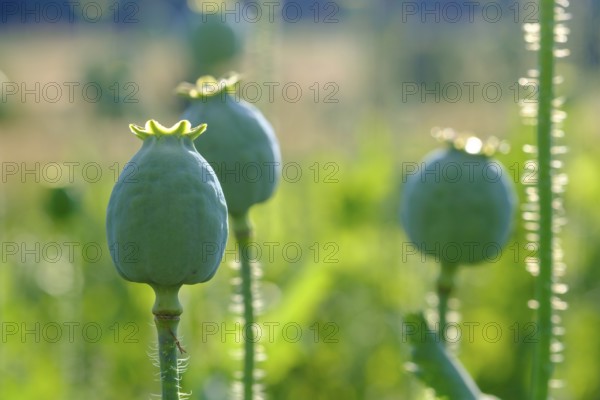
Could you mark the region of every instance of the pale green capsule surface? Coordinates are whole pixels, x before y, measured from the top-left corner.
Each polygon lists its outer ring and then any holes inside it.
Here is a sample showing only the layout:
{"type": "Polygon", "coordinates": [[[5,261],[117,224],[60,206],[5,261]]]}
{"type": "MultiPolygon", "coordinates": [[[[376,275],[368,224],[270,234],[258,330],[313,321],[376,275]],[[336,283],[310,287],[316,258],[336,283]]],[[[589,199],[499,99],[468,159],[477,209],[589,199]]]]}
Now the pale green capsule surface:
{"type": "Polygon", "coordinates": [[[223,255],[228,234],[227,208],[220,184],[212,168],[194,147],[193,140],[207,128],[205,124],[192,129],[189,121],[183,121],[170,128],[166,128],[154,121],[148,121],[145,128],[131,126],[132,131],[143,140],[143,145],[123,170],[111,194],[107,212],[107,236],[112,258],[121,276],[129,281],[147,283],[156,287],[177,286],[208,281],[215,274],[223,255]]]}
{"type": "Polygon", "coordinates": [[[400,212],[402,224],[411,241],[421,252],[433,255],[443,263],[468,264],[497,260],[509,237],[516,203],[514,189],[507,172],[499,162],[483,154],[471,154],[455,148],[433,151],[405,178],[402,194],[400,212]]]}

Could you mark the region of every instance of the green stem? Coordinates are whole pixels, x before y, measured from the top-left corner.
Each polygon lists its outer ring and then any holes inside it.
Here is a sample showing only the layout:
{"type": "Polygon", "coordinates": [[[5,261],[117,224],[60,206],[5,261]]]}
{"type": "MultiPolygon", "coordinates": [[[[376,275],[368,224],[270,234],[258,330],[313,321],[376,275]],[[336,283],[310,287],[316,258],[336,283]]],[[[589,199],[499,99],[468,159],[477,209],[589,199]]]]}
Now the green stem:
{"type": "Polygon", "coordinates": [[[241,291],[243,299],[244,331],[244,352],[243,375],[243,400],[252,400],[253,396],[254,375],[255,361],[255,336],[252,327],[255,321],[252,286],[252,272],[250,263],[249,246],[252,235],[252,228],[247,213],[240,216],[232,216],[233,230],[237,241],[240,260],[241,286],[241,291]]]}
{"type": "Polygon", "coordinates": [[[538,57],[539,71],[539,90],[537,124],[538,170],[538,191],[540,212],[539,235],[539,274],[535,283],[535,296],[538,305],[537,316],[537,325],[539,336],[534,349],[533,370],[533,385],[532,400],[546,400],[548,396],[548,386],[552,371],[552,366],[550,358],[550,349],[552,337],[552,303],[553,257],[552,253],[553,235],[552,231],[553,227],[551,158],[552,102],[553,98],[554,54],[554,0],[540,0],[540,48],[538,57]]]}
{"type": "Polygon", "coordinates": [[[438,326],[438,336],[444,344],[446,341],[445,333],[447,324],[448,302],[454,287],[454,280],[458,266],[457,264],[448,263],[442,260],[441,265],[441,269],[437,284],[438,306],[439,323],[438,326]]]}
{"type": "Polygon", "coordinates": [[[418,367],[418,377],[435,391],[438,397],[454,400],[477,400],[483,398],[482,394],[473,379],[462,365],[459,360],[449,353],[445,346],[436,339],[435,332],[430,331],[427,322],[422,314],[410,314],[405,316],[403,330],[399,335],[408,339],[413,347],[412,360],[418,367]]]}
{"type": "Polygon", "coordinates": [[[156,296],[156,300],[153,309],[158,336],[158,341],[159,347],[158,351],[160,368],[160,375],[162,390],[162,400],[179,400],[179,380],[178,357],[177,350],[184,352],[179,343],[177,336],[177,330],[182,310],[178,297],[179,286],[166,288],[153,286],[156,296]]]}

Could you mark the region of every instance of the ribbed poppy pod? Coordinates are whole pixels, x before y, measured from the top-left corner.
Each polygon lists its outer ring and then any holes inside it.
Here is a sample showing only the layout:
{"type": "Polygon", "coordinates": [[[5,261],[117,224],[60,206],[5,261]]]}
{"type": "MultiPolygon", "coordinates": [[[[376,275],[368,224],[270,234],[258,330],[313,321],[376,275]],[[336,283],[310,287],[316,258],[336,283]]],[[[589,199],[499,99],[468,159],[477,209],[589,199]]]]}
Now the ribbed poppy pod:
{"type": "Polygon", "coordinates": [[[207,281],[213,277],[222,259],[228,234],[228,221],[227,208],[220,184],[213,170],[196,149],[193,142],[206,128],[205,124],[192,128],[189,121],[181,121],[170,128],[167,128],[150,119],[144,128],[130,124],[131,131],[143,141],[143,145],[123,170],[111,194],[107,212],[107,236],[112,258],[121,276],[129,281],[151,284],[154,288],[175,287],[207,281]]]}
{"type": "Polygon", "coordinates": [[[191,103],[180,118],[188,120],[193,124],[205,121],[210,127],[210,131],[197,138],[195,142],[215,171],[223,189],[230,215],[244,215],[252,205],[263,202],[271,197],[279,181],[281,173],[281,159],[279,145],[272,126],[257,108],[231,94],[232,89],[238,81],[237,76],[217,81],[214,77],[207,76],[199,78],[195,85],[187,83],[179,85],[177,92],[191,99],[191,103]]]}
{"type": "Polygon", "coordinates": [[[449,148],[433,151],[415,168],[410,168],[411,172],[405,179],[401,199],[400,215],[403,226],[413,244],[423,253],[433,255],[444,264],[473,264],[485,261],[494,261],[500,256],[501,250],[507,241],[510,233],[516,201],[513,185],[508,178],[507,172],[499,162],[480,151],[482,142],[474,136],[466,140],[467,145],[462,141],[451,142],[449,148]]]}

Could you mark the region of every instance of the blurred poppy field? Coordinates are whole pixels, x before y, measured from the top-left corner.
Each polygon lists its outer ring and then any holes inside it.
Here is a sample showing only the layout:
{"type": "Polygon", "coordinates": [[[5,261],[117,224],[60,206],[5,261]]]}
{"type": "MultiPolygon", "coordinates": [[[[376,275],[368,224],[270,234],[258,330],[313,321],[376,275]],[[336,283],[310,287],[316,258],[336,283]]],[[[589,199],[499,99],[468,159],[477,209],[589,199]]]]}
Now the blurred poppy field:
{"type": "MultiPolygon", "coordinates": [[[[428,152],[443,146],[431,136],[432,128],[450,128],[486,139],[493,136],[509,145],[509,151],[496,153],[524,205],[526,180],[536,179],[524,149],[535,143],[535,129],[520,115],[521,103],[535,101],[536,88],[518,81],[536,66],[535,54],[525,49],[522,25],[537,22],[537,1],[417,1],[385,0],[248,2],[234,1],[6,1],[0,6],[0,399],[147,399],[160,390],[152,313],[153,293],[149,286],[125,282],[116,272],[106,240],[106,206],[118,176],[142,143],[127,128],[153,118],[167,125],[176,123],[188,103],[174,91],[180,82],[193,82],[202,75],[224,76],[232,70],[242,74],[235,95],[259,108],[273,125],[282,151],[281,180],[273,198],[251,210],[255,229],[255,262],[262,264],[260,307],[256,328],[265,359],[258,364],[266,399],[417,400],[435,398],[413,373],[403,315],[421,310],[435,323],[435,283],[440,265],[420,254],[402,229],[399,212],[403,184],[428,152]]],[[[558,237],[564,250],[564,309],[560,313],[562,359],[555,367],[552,398],[559,400],[595,400],[600,398],[600,270],[595,256],[600,254],[600,135],[597,118],[600,101],[600,1],[588,0],[570,4],[569,56],[556,63],[563,82],[556,88],[566,113],[563,162],[568,181],[565,192],[566,224],[558,237]]],[[[534,279],[525,266],[537,249],[528,246],[522,208],[515,212],[511,237],[498,258],[460,270],[451,305],[454,328],[448,344],[483,391],[503,399],[526,399],[529,385],[532,351],[538,333],[530,300],[534,297],[534,279]]],[[[179,334],[188,362],[180,384],[190,399],[226,400],[240,367],[243,331],[232,307],[238,255],[231,237],[220,269],[209,283],[183,287],[180,296],[184,309],[179,334]]],[[[232,174],[249,174],[242,166],[232,174]]]]}

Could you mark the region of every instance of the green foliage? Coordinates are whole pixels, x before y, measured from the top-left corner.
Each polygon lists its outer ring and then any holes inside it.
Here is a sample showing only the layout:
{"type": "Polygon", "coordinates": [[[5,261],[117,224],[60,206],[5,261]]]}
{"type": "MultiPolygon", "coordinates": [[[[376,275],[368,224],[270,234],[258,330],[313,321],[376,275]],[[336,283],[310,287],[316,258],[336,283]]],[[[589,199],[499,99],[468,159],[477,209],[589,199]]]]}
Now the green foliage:
{"type": "Polygon", "coordinates": [[[48,214],[53,219],[58,222],[63,221],[67,219],[77,212],[79,205],[78,194],[74,188],[66,187],[56,187],[48,189],[47,199],[46,201],[45,208],[48,214]]]}
{"type": "Polygon", "coordinates": [[[402,332],[402,335],[406,335],[413,347],[412,358],[415,364],[413,372],[429,386],[435,390],[436,396],[451,399],[478,400],[484,397],[466,370],[449,353],[445,348],[436,332],[430,330],[422,314],[410,314],[405,317],[407,332],[402,332]]]}
{"type": "MultiPolygon", "coordinates": [[[[336,159],[338,183],[315,182],[312,175],[296,184],[283,181],[273,200],[252,212],[259,243],[270,241],[280,244],[271,261],[263,251],[265,312],[260,321],[278,323],[271,341],[263,324],[261,344],[265,346],[265,391],[274,399],[316,398],[329,399],[343,395],[350,399],[385,398],[425,399],[423,385],[403,368],[410,361],[409,344],[399,333],[400,314],[428,308],[427,300],[439,267],[432,260],[406,254],[409,239],[398,228],[396,215],[397,191],[390,181],[403,181],[393,160],[412,160],[432,147],[430,135],[410,139],[412,146],[392,147],[393,133],[380,122],[356,153],[333,152],[316,154],[298,160],[305,172],[312,166],[336,159]],[[355,216],[339,208],[344,198],[357,198],[362,189],[365,193],[355,216]],[[302,257],[282,257],[282,245],[296,241],[303,250],[302,257]],[[297,323],[303,335],[294,341],[294,325],[283,335],[284,324],[297,323]],[[318,243],[319,255],[309,248],[318,243]],[[302,217],[290,218],[290,209],[302,217]]],[[[77,251],[72,263],[35,262],[34,257],[7,256],[0,270],[0,309],[6,341],[0,342],[0,397],[28,400],[43,398],[143,398],[160,391],[157,382],[148,382],[156,370],[147,359],[156,337],[149,308],[155,294],[143,285],[125,285],[114,269],[104,237],[105,206],[114,183],[110,176],[82,192],[80,211],[74,215],[67,237],[44,212],[47,190],[36,185],[7,183],[5,203],[13,210],[3,217],[4,242],[48,243],[53,241],[100,244],[103,256],[96,260],[77,251]],[[63,337],[55,343],[43,339],[41,328],[55,321],[63,327],[63,337]],[[89,325],[88,339],[81,334],[85,323],[99,324],[103,335],[94,343],[94,325],[89,325]],[[22,337],[21,324],[33,332],[35,323],[40,321],[39,342],[32,333],[22,337]],[[64,323],[78,323],[71,344],[64,323]],[[19,332],[7,334],[8,323],[17,323],[19,332]],[[60,366],[48,370],[48,362],[60,366]],[[23,381],[39,383],[22,386],[23,381]]],[[[462,342],[460,360],[482,390],[503,399],[526,399],[527,392],[528,361],[535,339],[531,311],[522,306],[531,297],[533,280],[523,267],[524,258],[532,254],[525,244],[525,229],[518,224],[500,259],[485,269],[474,269],[458,276],[456,297],[461,304],[462,342]],[[503,330],[497,341],[486,340],[482,332],[487,323],[492,338],[494,323],[503,330]],[[478,323],[470,337],[465,323],[478,323]]],[[[600,191],[593,174],[600,169],[600,142],[593,139],[593,123],[572,131],[573,152],[567,164],[573,182],[565,200],[572,211],[564,245],[573,262],[565,280],[572,286],[567,298],[572,306],[562,321],[570,333],[566,338],[566,355],[571,361],[558,367],[569,385],[557,399],[575,398],[593,400],[600,387],[593,371],[600,369],[600,349],[587,341],[600,326],[596,313],[599,272],[596,267],[597,251],[587,244],[600,241],[600,211],[597,206],[600,191]]],[[[190,360],[180,385],[198,399],[227,399],[228,383],[238,367],[228,352],[241,347],[241,332],[223,335],[223,327],[234,331],[235,321],[228,310],[231,294],[230,280],[238,273],[222,267],[209,284],[197,289],[183,287],[180,297],[184,310],[178,334],[190,360]],[[214,335],[209,333],[214,324],[220,329],[214,335]]],[[[497,157],[506,165],[512,179],[526,160],[519,151],[497,157]]],[[[527,131],[516,123],[506,138],[517,148],[520,141],[527,141],[527,131]]],[[[234,241],[228,242],[224,263],[233,262],[236,250],[234,241]]],[[[593,111],[587,104],[576,104],[572,114],[585,115],[593,111]]],[[[124,135],[117,125],[115,138],[124,135]]]]}
{"type": "MultiPolygon", "coordinates": [[[[533,63],[518,52],[520,33],[514,23],[467,25],[421,24],[418,16],[404,24],[398,14],[393,24],[377,23],[387,43],[380,43],[378,59],[363,51],[379,41],[350,22],[341,36],[328,33],[347,24],[329,24],[326,34],[310,26],[320,40],[309,43],[291,31],[283,32],[275,59],[286,73],[277,80],[339,83],[338,104],[313,103],[309,89],[297,105],[278,101],[268,105],[288,160],[297,162],[304,174],[296,183],[286,174],[273,200],[251,211],[259,241],[279,244],[271,259],[263,246],[263,322],[279,323],[271,337],[263,324],[261,343],[268,355],[264,383],[269,398],[281,400],[312,399],[432,399],[424,385],[404,368],[410,358],[408,338],[402,338],[400,315],[434,308],[431,292],[439,268],[432,259],[413,254],[410,242],[397,225],[398,183],[402,184],[401,166],[432,149],[429,129],[438,123],[498,136],[512,144],[512,152],[499,156],[523,203],[527,194],[519,180],[528,164],[520,148],[534,141],[532,129],[520,125],[509,85],[533,63]],[[504,90],[500,103],[485,103],[477,93],[473,104],[463,98],[455,104],[415,95],[402,102],[402,83],[423,80],[430,90],[434,82],[499,82],[504,90]],[[282,246],[294,242],[302,248],[302,256],[282,255],[282,246]],[[407,67],[420,71],[424,64],[438,70],[417,75],[402,72],[407,67]],[[416,63],[415,52],[426,52],[425,64],[416,63]],[[303,333],[296,341],[294,324],[298,325],[303,333]],[[335,179],[324,181],[325,172],[335,179]],[[331,75],[312,75],[327,70],[331,75]]],[[[19,114],[1,120],[2,162],[62,161],[99,162],[104,174],[99,181],[89,182],[76,175],[79,207],[64,225],[56,224],[46,210],[47,189],[30,178],[10,177],[0,185],[0,229],[3,247],[0,272],[0,399],[146,399],[161,391],[147,353],[156,354],[154,325],[148,308],[154,299],[152,290],[144,285],[125,285],[115,272],[104,234],[105,207],[115,180],[113,169],[120,170],[138,145],[123,133],[123,121],[104,118],[89,112],[89,104],[21,104],[17,95],[1,109],[18,107],[19,114]],[[62,245],[63,256],[57,261],[21,251],[13,255],[8,246],[31,249],[53,243],[77,243],[72,261],[62,245]],[[52,342],[54,323],[62,327],[62,338],[52,342]],[[98,259],[94,255],[95,243],[102,250],[98,259]],[[87,243],[90,254],[81,252],[87,243]]],[[[570,288],[564,296],[570,307],[562,316],[565,363],[556,364],[556,376],[564,379],[565,387],[553,390],[555,400],[596,400],[599,392],[600,348],[597,341],[600,270],[597,265],[600,236],[600,157],[600,141],[597,134],[598,82],[596,71],[582,71],[579,63],[586,51],[579,34],[569,39],[574,55],[568,65],[566,143],[571,151],[563,157],[570,182],[564,201],[569,213],[569,228],[561,236],[568,268],[562,279],[570,288]]],[[[474,269],[457,277],[456,302],[460,302],[461,345],[456,355],[483,391],[504,399],[527,399],[532,351],[538,333],[532,311],[523,306],[532,298],[534,282],[523,266],[536,253],[523,226],[517,225],[500,258],[487,268],[474,269]],[[466,324],[475,324],[471,335],[466,324]]],[[[208,286],[181,289],[181,302],[185,309],[178,335],[191,360],[180,384],[198,400],[229,400],[228,388],[240,364],[229,357],[242,343],[241,331],[230,311],[231,281],[238,273],[222,267],[208,286]]],[[[104,59],[110,59],[114,39],[96,31],[76,41],[57,35],[4,35],[1,43],[8,56],[3,70],[14,80],[71,81],[86,74],[80,60],[90,60],[100,41],[104,59]],[[43,79],[20,72],[39,70],[36,59],[59,61],[66,53],[62,67],[47,69],[43,79]]],[[[124,30],[118,39],[134,47],[131,79],[139,83],[138,97],[147,117],[155,112],[176,122],[180,112],[171,108],[168,92],[176,81],[178,52],[167,34],[131,41],[124,30]]],[[[583,2],[572,2],[575,17],[596,29],[583,2]]],[[[224,263],[232,263],[238,249],[229,241],[224,263]]]]}

